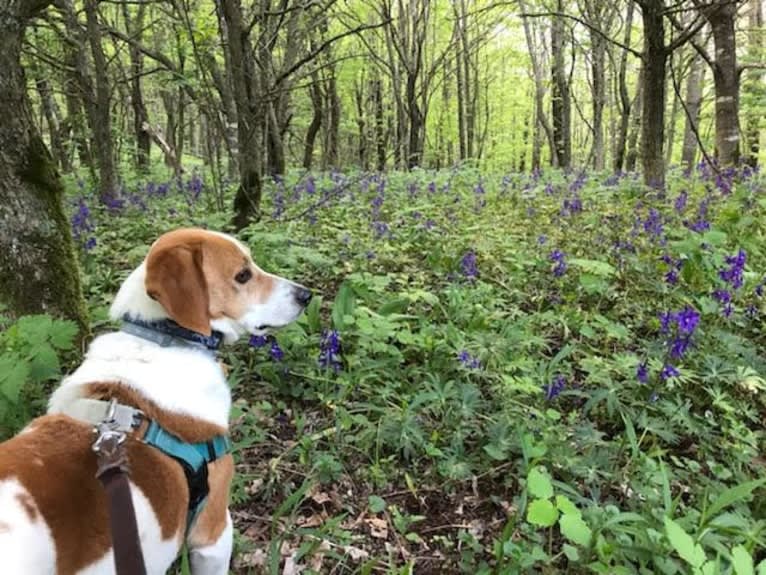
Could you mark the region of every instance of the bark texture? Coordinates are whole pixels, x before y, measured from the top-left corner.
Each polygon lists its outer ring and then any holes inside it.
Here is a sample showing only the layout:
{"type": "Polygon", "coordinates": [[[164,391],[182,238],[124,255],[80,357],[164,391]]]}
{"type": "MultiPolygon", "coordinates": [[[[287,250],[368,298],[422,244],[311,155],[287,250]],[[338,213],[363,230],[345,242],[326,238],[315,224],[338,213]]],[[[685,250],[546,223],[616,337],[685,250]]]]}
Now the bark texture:
{"type": "Polygon", "coordinates": [[[62,207],[63,189],[51,157],[33,121],[20,59],[24,30],[30,17],[47,6],[46,2],[19,3],[12,0],[0,0],[0,84],[0,105],[7,113],[0,125],[0,302],[8,307],[13,315],[47,313],[75,320],[83,329],[87,328],[87,318],[78,274],[79,270],[67,220],[62,207]]]}

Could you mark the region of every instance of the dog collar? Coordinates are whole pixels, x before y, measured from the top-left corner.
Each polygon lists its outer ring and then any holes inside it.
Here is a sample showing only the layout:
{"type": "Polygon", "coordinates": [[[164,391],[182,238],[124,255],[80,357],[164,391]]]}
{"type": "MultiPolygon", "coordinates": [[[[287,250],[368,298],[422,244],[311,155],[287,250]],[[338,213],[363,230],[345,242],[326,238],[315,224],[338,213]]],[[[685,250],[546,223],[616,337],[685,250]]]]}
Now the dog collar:
{"type": "Polygon", "coordinates": [[[124,316],[122,322],[121,331],[150,341],[164,347],[183,347],[204,348],[215,353],[219,349],[223,340],[223,333],[213,330],[210,336],[184,328],[171,319],[148,321],[140,320],[124,316]]]}

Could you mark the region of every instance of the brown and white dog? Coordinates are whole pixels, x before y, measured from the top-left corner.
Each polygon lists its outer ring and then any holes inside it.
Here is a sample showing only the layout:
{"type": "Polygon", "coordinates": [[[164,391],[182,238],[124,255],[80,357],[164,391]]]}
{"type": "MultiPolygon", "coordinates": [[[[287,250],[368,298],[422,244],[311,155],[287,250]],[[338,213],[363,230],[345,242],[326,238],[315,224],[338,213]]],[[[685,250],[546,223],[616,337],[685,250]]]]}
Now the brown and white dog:
{"type": "MultiPolygon", "coordinates": [[[[135,408],[173,434],[193,444],[227,433],[231,396],[222,369],[212,354],[189,347],[166,347],[122,331],[98,336],[92,343],[81,366],[61,383],[50,399],[48,414],[35,420],[16,437],[0,445],[0,572],[4,575],[98,575],[115,573],[105,494],[97,478],[91,426],[66,414],[82,398],[112,400],[135,408]]],[[[197,229],[182,229],[163,235],[153,244],[144,262],[125,280],[111,308],[111,317],[151,321],[169,318],[188,330],[208,335],[217,330],[229,344],[245,334],[263,334],[268,328],[283,326],[298,318],[312,295],[305,287],[262,271],[252,260],[249,249],[231,236],[197,229]]],[[[187,534],[188,488],[182,466],[159,450],[140,441],[144,427],[139,427],[127,441],[131,473],[131,491],[148,574],[164,574],[185,542],[189,547],[192,572],[196,575],[228,574],[233,531],[228,509],[229,488],[234,468],[231,454],[208,464],[209,497],[187,534]]]]}

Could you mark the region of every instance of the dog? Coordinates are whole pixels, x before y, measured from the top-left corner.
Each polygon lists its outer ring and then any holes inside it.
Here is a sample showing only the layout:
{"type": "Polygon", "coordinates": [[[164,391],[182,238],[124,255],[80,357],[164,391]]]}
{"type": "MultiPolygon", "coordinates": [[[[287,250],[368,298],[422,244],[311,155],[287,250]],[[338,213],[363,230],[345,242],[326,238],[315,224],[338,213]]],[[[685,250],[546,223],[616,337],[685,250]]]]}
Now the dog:
{"type": "Polygon", "coordinates": [[[0,445],[0,571],[5,575],[103,575],[115,573],[106,494],[96,477],[93,426],[87,415],[112,401],[139,421],[126,436],[131,495],[148,575],[165,573],[186,543],[193,575],[218,575],[228,573],[233,543],[233,527],[228,508],[229,493],[234,467],[231,454],[208,458],[198,471],[206,477],[206,486],[192,485],[184,463],[147,441],[148,430],[155,425],[171,443],[211,446],[213,437],[225,441],[231,400],[223,369],[210,349],[218,343],[231,343],[248,334],[261,335],[295,320],[308,305],[312,293],[303,286],[259,269],[245,244],[225,234],[198,229],[181,229],[163,235],[152,245],[144,261],[124,281],[110,309],[111,318],[124,321],[122,331],[100,335],[91,342],[82,365],[62,381],[50,398],[47,414],[33,421],[15,437],[0,445]],[[200,488],[205,501],[193,510],[190,501],[200,488]]]}

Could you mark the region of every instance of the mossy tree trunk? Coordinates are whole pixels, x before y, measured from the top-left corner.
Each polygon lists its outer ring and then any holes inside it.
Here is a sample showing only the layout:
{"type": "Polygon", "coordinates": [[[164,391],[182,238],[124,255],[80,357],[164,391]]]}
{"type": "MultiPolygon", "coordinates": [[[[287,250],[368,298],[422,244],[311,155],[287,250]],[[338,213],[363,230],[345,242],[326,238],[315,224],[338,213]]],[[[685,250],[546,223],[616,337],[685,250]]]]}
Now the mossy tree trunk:
{"type": "Polygon", "coordinates": [[[20,56],[25,27],[30,19],[49,4],[47,0],[0,0],[0,84],[0,107],[4,118],[0,125],[0,303],[8,307],[13,315],[45,312],[75,320],[83,328],[87,328],[87,318],[78,275],[79,271],[67,220],[62,205],[63,189],[53,161],[33,122],[20,56]]]}

